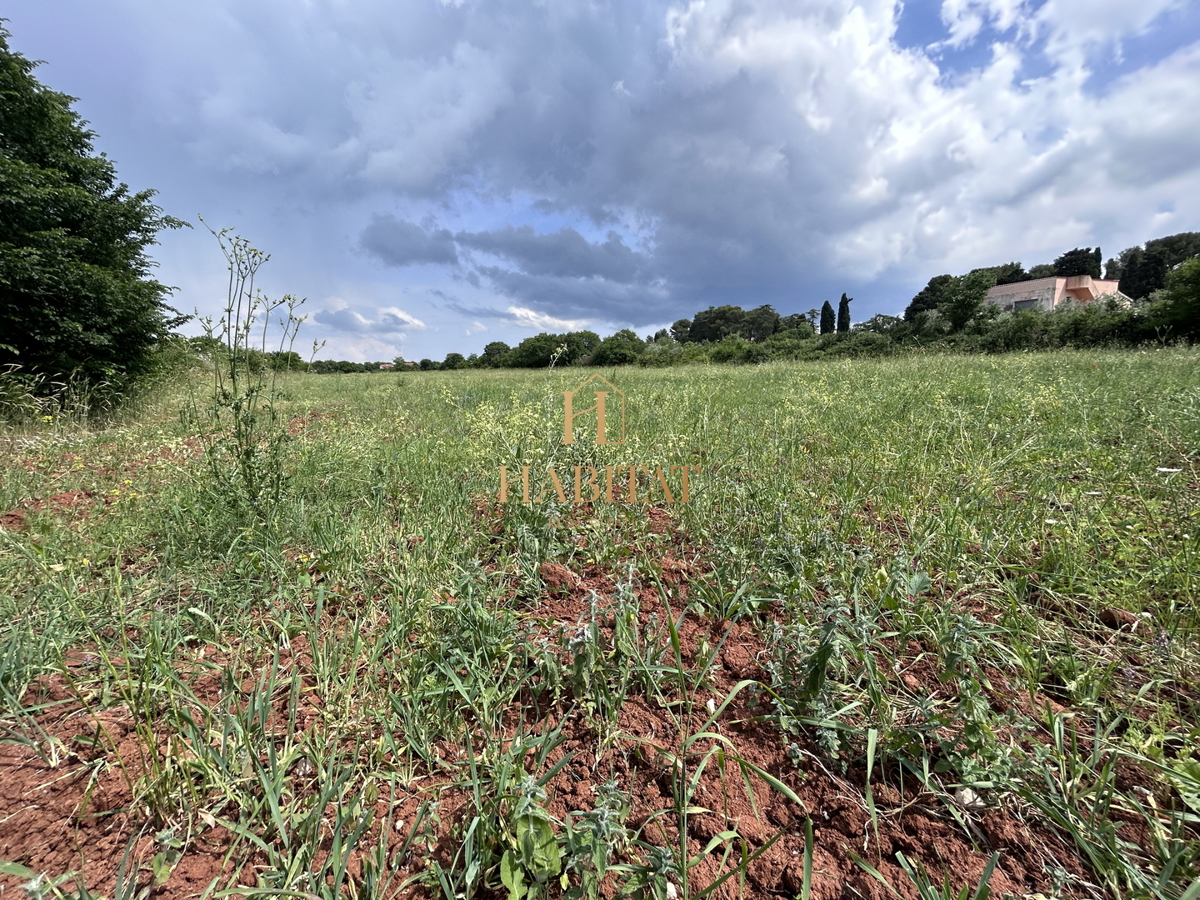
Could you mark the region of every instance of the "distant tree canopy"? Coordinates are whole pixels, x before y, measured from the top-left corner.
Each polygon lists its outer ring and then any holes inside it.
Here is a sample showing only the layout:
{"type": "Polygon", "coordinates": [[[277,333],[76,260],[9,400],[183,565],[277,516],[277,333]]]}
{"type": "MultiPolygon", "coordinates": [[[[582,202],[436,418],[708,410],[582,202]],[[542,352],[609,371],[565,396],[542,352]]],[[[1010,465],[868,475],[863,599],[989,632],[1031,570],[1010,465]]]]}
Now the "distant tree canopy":
{"type": "Polygon", "coordinates": [[[71,106],[73,98],[46,88],[31,75],[36,64],[8,48],[9,32],[0,25],[0,366],[13,364],[50,375],[75,375],[119,389],[148,368],[154,345],[184,319],[164,303],[170,289],[149,277],[152,264],[145,252],[160,230],[183,226],[151,203],[154,191],[133,192],[118,180],[112,161],[94,152],[93,134],[71,106]]]}
{"type": "Polygon", "coordinates": [[[502,341],[494,341],[489,343],[485,346],[482,354],[479,359],[480,363],[483,367],[497,367],[505,365],[509,353],[511,349],[508,344],[502,341]]]}
{"type": "Polygon", "coordinates": [[[945,299],[945,292],[947,288],[954,280],[954,276],[949,274],[942,274],[931,278],[924,288],[913,297],[903,314],[906,321],[912,321],[918,313],[927,311],[936,310],[945,299]]]}
{"type": "Polygon", "coordinates": [[[1101,275],[1102,256],[1100,247],[1094,248],[1076,248],[1066,252],[1054,260],[1054,275],[1061,277],[1088,276],[1099,279],[1101,275]]]}
{"type": "Polygon", "coordinates": [[[719,307],[710,307],[706,310],[696,313],[692,320],[689,333],[689,341],[695,343],[720,341],[730,334],[739,334],[747,314],[739,306],[723,305],[719,307]]]}
{"type": "Polygon", "coordinates": [[[1140,299],[1166,287],[1169,273],[1187,260],[1200,256],[1200,232],[1186,232],[1147,241],[1144,247],[1132,247],[1122,251],[1115,261],[1120,280],[1119,291],[1134,299],[1140,299]]]}
{"type": "Polygon", "coordinates": [[[1166,296],[1163,301],[1155,323],[1159,327],[1168,327],[1170,335],[1190,338],[1194,340],[1200,338],[1200,256],[1193,256],[1171,271],[1167,281],[1166,296]]]}
{"type": "Polygon", "coordinates": [[[645,345],[641,339],[632,331],[628,329],[623,329],[601,341],[593,356],[592,361],[594,365],[603,366],[622,365],[636,362],[643,350],[645,345]]]}

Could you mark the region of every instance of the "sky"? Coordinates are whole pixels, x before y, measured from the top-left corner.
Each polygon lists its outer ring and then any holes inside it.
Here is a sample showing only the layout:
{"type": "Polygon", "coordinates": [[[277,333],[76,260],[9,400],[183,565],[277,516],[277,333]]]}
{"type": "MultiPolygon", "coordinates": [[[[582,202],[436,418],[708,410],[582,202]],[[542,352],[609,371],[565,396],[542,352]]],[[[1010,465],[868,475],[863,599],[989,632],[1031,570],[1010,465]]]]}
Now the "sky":
{"type": "Polygon", "coordinates": [[[179,311],[215,314],[225,303],[225,259],[205,225],[233,228],[270,256],[258,279],[267,294],[305,297],[298,351],[324,340],[317,357],[366,361],[478,353],[491,341],[517,342],[541,331],[634,329],[643,336],[714,304],[772,305],[782,314],[803,312],[849,293],[854,320],[900,312],[931,276],[1016,260],[1032,267],[1075,247],[1100,245],[1105,258],[1155,237],[1200,229],[1200,7],[1197,0],[507,0],[212,0],[190,4],[141,0],[4,0],[11,48],[37,61],[41,83],[78,98],[76,107],[132,189],[154,188],[162,209],[196,227],[163,233],[151,253],[179,311]]]}

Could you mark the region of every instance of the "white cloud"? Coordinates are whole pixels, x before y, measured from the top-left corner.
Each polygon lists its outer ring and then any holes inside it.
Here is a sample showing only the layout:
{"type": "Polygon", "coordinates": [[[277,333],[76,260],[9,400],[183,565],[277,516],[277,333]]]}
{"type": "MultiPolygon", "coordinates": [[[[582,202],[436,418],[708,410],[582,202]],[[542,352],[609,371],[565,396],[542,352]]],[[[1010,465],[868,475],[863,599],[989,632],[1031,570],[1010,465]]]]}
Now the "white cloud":
{"type": "Polygon", "coordinates": [[[425,323],[401,309],[393,306],[383,307],[379,308],[380,320],[385,324],[396,324],[409,327],[416,330],[423,330],[427,327],[425,323]]]}
{"type": "Polygon", "coordinates": [[[506,309],[514,323],[521,327],[536,331],[549,331],[558,332],[578,330],[585,328],[590,323],[586,320],[571,320],[558,318],[527,308],[516,306],[510,306],[506,309]]]}

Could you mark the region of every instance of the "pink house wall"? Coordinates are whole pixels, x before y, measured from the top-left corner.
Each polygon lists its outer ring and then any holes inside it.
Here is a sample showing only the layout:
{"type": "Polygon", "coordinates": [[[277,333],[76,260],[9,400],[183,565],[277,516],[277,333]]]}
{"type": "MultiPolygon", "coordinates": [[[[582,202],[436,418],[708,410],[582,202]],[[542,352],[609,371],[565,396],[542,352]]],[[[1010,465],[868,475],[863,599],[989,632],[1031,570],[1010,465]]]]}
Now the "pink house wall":
{"type": "Polygon", "coordinates": [[[1066,299],[1087,303],[1105,295],[1114,295],[1126,302],[1130,300],[1118,291],[1118,281],[1098,279],[1086,276],[1051,277],[995,286],[989,290],[985,302],[1006,310],[1019,309],[1030,309],[1053,310],[1066,299]]]}

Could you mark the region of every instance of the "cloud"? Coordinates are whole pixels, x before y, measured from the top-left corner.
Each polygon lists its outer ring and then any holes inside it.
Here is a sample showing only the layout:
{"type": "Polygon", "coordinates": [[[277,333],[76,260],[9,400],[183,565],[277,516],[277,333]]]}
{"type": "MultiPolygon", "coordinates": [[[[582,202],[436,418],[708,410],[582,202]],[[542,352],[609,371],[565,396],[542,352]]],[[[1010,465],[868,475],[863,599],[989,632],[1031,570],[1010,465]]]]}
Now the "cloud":
{"type": "MultiPolygon", "coordinates": [[[[1200,95],[1200,33],[1182,0],[945,0],[931,6],[920,41],[901,47],[897,25],[920,14],[918,0],[626,0],[533,4],[511,0],[438,4],[391,0],[295,5],[282,0],[216,0],[184,9],[135,0],[104,10],[83,0],[10,0],[17,45],[30,20],[42,21],[45,41],[29,55],[49,59],[48,84],[93,99],[84,110],[115,159],[142,160],[129,184],[157,186],[168,212],[200,208],[214,221],[252,220],[256,243],[273,252],[271,279],[354,293],[355,306],[323,309],[313,320],[342,335],[418,331],[390,306],[403,290],[411,318],[453,327],[424,329],[421,340],[434,345],[476,322],[498,329],[580,322],[651,325],[724,302],[804,310],[847,291],[856,296],[856,316],[898,311],[930,275],[1019,258],[1032,266],[1075,246],[1103,245],[1107,255],[1165,232],[1200,229],[1200,95]],[[1127,48],[1152,39],[1163,49],[1134,66],[1117,63],[1127,48]],[[49,74],[79,71],[59,84],[49,74]]],[[[181,309],[212,293],[190,257],[160,271],[163,281],[181,286],[181,309]]]]}
{"type": "Polygon", "coordinates": [[[488,307],[468,306],[460,304],[451,304],[451,308],[461,315],[475,319],[469,333],[490,330],[477,319],[493,320],[499,324],[530,330],[558,332],[573,331],[587,328],[593,324],[589,319],[566,319],[553,316],[525,307],[510,305],[504,311],[488,307]]]}
{"type": "Polygon", "coordinates": [[[507,310],[513,321],[521,327],[541,332],[546,331],[563,332],[581,330],[589,324],[586,320],[567,320],[543,314],[531,309],[511,305],[507,310]]]}
{"type": "Polygon", "coordinates": [[[406,312],[396,307],[381,307],[379,311],[379,323],[385,330],[390,327],[401,328],[407,327],[416,330],[423,330],[427,327],[425,323],[406,312]]]}
{"type": "Polygon", "coordinates": [[[401,267],[427,263],[450,265],[457,265],[458,259],[452,233],[444,229],[429,231],[414,223],[397,219],[391,216],[378,216],[362,232],[360,243],[364,250],[387,265],[401,267]]]}
{"type": "Polygon", "coordinates": [[[396,307],[381,307],[374,311],[375,319],[370,319],[358,312],[343,305],[344,301],[334,298],[332,307],[313,312],[313,321],[318,324],[344,333],[369,335],[376,334],[385,334],[397,336],[401,340],[405,339],[407,330],[422,330],[427,327],[424,322],[396,307]]]}
{"type": "Polygon", "coordinates": [[[626,246],[618,233],[609,230],[604,243],[590,243],[575,228],[565,227],[551,234],[539,234],[529,225],[519,227],[507,226],[487,232],[460,232],[454,237],[459,244],[504,258],[514,263],[528,274],[564,277],[596,277],[623,283],[631,282],[647,260],[626,246]]]}

